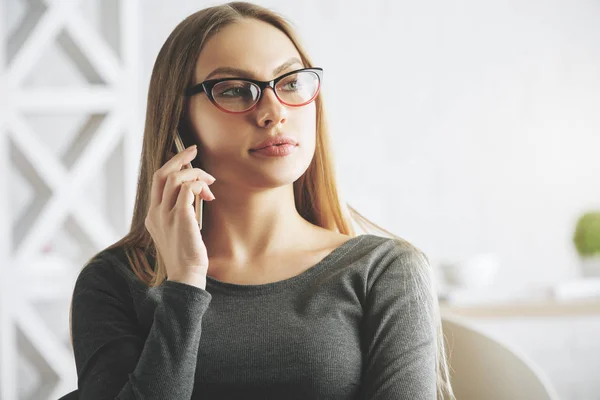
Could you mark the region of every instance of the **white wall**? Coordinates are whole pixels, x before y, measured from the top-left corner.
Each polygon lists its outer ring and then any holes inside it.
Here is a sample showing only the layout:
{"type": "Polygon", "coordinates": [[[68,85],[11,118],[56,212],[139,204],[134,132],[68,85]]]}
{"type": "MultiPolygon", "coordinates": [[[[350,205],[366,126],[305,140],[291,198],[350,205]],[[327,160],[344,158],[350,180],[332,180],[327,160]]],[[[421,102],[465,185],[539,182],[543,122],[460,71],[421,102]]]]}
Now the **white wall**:
{"type": "MultiPolygon", "coordinates": [[[[336,0],[274,1],[258,1],[283,13],[296,25],[315,63],[325,69],[323,93],[327,102],[342,192],[347,200],[369,218],[420,246],[436,264],[446,260],[461,260],[480,252],[496,252],[502,262],[497,286],[537,286],[567,279],[577,274],[578,260],[570,239],[575,221],[581,212],[600,205],[600,3],[594,0],[504,1],[453,1],[433,0],[416,2],[336,0]]],[[[216,3],[190,0],[144,0],[141,9],[141,58],[138,85],[140,102],[144,103],[152,66],[161,45],[178,22],[194,10],[216,3]]],[[[539,356],[538,360],[552,376],[565,399],[592,399],[592,376],[578,373],[599,367],[587,358],[580,365],[559,357],[551,363],[539,356]],[[574,366],[553,374],[558,364],[574,366]]],[[[529,332],[545,333],[543,329],[529,331],[507,325],[495,325],[495,329],[505,329],[507,336],[543,346],[525,335],[529,332]]],[[[61,80],[65,75],[57,60],[44,64],[46,75],[61,80]]],[[[560,332],[558,342],[548,336],[547,346],[574,346],[571,336],[560,332]]],[[[15,187],[14,209],[22,206],[26,188],[15,187]]],[[[588,339],[586,348],[598,354],[600,345],[588,339]]],[[[551,330],[559,332],[566,323],[561,322],[551,330]]],[[[31,121],[43,126],[44,120],[31,121]]],[[[597,322],[591,328],[598,333],[597,322]]],[[[19,0],[2,0],[13,4],[19,0]]]]}

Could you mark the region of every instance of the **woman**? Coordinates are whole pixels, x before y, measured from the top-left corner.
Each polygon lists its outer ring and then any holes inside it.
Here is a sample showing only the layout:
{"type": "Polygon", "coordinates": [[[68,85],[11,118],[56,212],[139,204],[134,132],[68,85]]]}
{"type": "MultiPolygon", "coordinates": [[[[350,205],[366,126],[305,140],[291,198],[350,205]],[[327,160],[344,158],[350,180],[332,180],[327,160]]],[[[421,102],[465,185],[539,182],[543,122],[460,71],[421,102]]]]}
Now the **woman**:
{"type": "MultiPolygon", "coordinates": [[[[338,199],[320,90],[324,71],[313,65],[286,20],[269,10],[249,3],[236,2],[201,10],[179,23],[159,52],[151,78],[140,175],[132,225],[128,235],[91,259],[77,278],[72,301],[72,335],[81,399],[431,399],[451,397],[436,298],[426,255],[401,238],[356,234],[338,199]],[[194,199],[198,194],[205,202],[201,232],[195,219],[194,199]],[[178,131],[188,149],[173,156],[173,141],[178,131]],[[193,169],[181,168],[191,161],[193,169]],[[271,140],[288,143],[277,146],[271,140]]],[[[369,222],[349,207],[360,226],[369,222]]]]}

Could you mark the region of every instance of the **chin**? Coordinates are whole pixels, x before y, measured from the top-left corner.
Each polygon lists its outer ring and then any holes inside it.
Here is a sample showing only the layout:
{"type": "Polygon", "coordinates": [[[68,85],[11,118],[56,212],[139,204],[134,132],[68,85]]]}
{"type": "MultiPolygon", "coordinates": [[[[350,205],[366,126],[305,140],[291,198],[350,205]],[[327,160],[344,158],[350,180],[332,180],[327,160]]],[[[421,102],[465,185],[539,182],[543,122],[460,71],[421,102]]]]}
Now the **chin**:
{"type": "Polygon", "coordinates": [[[303,175],[304,175],[309,165],[311,160],[303,160],[299,163],[297,159],[295,162],[288,164],[273,163],[273,165],[266,166],[261,166],[257,172],[261,177],[260,179],[265,182],[269,182],[269,186],[282,186],[287,184],[291,184],[297,180],[303,175]]]}

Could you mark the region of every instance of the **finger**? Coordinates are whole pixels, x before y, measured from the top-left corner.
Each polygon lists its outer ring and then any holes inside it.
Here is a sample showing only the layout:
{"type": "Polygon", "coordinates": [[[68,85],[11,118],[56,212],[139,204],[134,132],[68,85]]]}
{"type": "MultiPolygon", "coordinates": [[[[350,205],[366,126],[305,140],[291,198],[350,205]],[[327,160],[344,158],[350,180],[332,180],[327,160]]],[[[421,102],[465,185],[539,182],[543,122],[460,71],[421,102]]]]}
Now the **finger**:
{"type": "Polygon", "coordinates": [[[211,185],[215,180],[211,175],[198,168],[194,168],[192,169],[186,169],[170,174],[165,184],[163,198],[161,204],[168,210],[174,206],[177,199],[178,189],[182,183],[190,181],[203,181],[211,185]]]}
{"type": "Polygon", "coordinates": [[[197,152],[197,147],[194,145],[189,147],[185,150],[177,154],[169,160],[153,174],[150,202],[150,207],[157,207],[161,203],[163,195],[165,182],[170,173],[181,170],[184,165],[192,161],[195,157],[197,152]]]}
{"type": "Polygon", "coordinates": [[[196,195],[198,195],[205,200],[211,200],[214,198],[209,195],[208,191],[208,187],[206,183],[202,181],[189,181],[183,183],[179,192],[177,198],[174,208],[179,209],[185,209],[187,206],[195,204],[194,203],[196,195]]]}
{"type": "Polygon", "coordinates": [[[184,169],[171,173],[168,178],[166,184],[171,184],[171,182],[176,184],[181,183],[185,181],[191,181],[199,179],[211,184],[217,179],[205,171],[199,168],[192,168],[190,169],[184,169]]]}

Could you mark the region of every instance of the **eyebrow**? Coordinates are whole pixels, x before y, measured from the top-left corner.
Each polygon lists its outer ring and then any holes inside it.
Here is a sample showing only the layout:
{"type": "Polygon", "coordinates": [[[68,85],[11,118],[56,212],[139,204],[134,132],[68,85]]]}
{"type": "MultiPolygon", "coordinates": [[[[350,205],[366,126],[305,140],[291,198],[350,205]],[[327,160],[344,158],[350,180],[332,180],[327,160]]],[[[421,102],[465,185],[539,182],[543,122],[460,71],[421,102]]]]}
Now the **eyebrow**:
{"type": "MultiPolygon", "coordinates": [[[[218,67],[206,76],[205,81],[216,75],[221,74],[229,74],[241,77],[247,77],[252,78],[257,76],[253,72],[242,69],[231,67],[218,67]]],[[[300,59],[296,57],[292,57],[278,67],[273,70],[273,75],[277,75],[294,64],[298,64],[303,65],[300,59]]]]}

